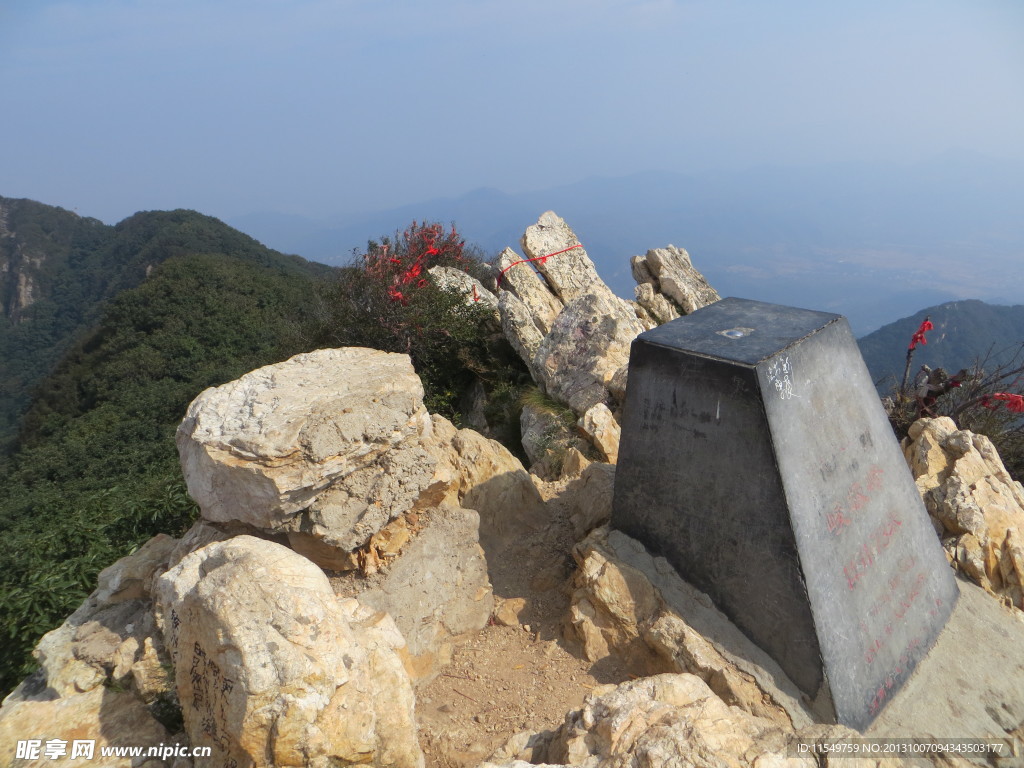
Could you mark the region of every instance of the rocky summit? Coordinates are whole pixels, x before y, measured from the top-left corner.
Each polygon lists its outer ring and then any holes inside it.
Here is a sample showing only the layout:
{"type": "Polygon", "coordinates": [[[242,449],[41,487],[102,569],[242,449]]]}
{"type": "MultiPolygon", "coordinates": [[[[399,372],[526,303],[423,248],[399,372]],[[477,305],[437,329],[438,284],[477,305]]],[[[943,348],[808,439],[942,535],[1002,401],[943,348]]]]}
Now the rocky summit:
{"type": "MultiPolygon", "coordinates": [[[[267,366],[198,395],[176,433],[183,473],[201,517],[180,540],[162,534],[103,571],[90,598],[36,646],[39,669],[8,697],[0,710],[0,765],[84,765],[83,759],[24,747],[26,738],[109,747],[176,745],[174,755],[104,756],[96,765],[188,768],[365,765],[392,768],[557,765],[603,768],[839,766],[836,754],[808,753],[806,746],[855,739],[1024,738],[1024,488],[1010,478],[991,443],[940,418],[916,422],[902,449],[962,593],[956,609],[929,655],[865,733],[823,721],[807,695],[700,590],[683,580],[660,556],[609,525],[630,345],[637,334],[719,300],[684,250],[668,245],[632,259],[637,301],[625,301],[609,291],[566,222],[550,211],[524,232],[521,255],[509,248],[500,256],[494,290],[450,267],[431,277],[490,307],[542,394],[522,409],[523,464],[504,445],[425,410],[422,387],[407,356],[360,348],[324,349],[267,366]]],[[[995,756],[888,753],[861,757],[858,767],[1024,765],[1022,754],[995,756]]]]}

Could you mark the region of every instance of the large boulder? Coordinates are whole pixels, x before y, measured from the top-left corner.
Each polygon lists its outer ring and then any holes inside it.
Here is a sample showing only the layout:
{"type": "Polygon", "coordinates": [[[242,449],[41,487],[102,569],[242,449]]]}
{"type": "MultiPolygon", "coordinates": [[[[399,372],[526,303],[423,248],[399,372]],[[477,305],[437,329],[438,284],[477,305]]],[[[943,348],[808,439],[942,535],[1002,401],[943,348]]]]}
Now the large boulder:
{"type": "Polygon", "coordinates": [[[903,443],[904,453],[930,515],[953,565],[970,579],[987,590],[999,595],[1016,607],[1024,609],[1024,487],[1009,476],[995,448],[987,437],[958,429],[952,419],[942,417],[915,421],[903,443]]]}
{"type": "Polygon", "coordinates": [[[421,768],[424,760],[416,739],[412,686],[397,653],[405,643],[389,617],[361,607],[355,600],[338,600],[323,572],[307,559],[273,542],[244,535],[208,545],[189,554],[159,579],[156,586],[160,622],[174,665],[176,687],[191,745],[211,747],[214,761],[245,766],[319,766],[356,763],[401,768],[421,768]]]}
{"type": "Polygon", "coordinates": [[[308,539],[339,552],[349,552],[365,544],[371,536],[412,506],[433,475],[435,460],[419,442],[431,425],[422,401],[423,388],[407,356],[359,348],[319,350],[253,371],[232,382],[204,392],[192,402],[176,436],[188,490],[199,505],[206,520],[217,523],[240,522],[264,531],[308,539]]]}
{"type": "Polygon", "coordinates": [[[418,686],[426,683],[450,662],[457,638],[485,626],[493,610],[494,602],[484,554],[478,543],[479,515],[475,510],[447,506],[428,510],[417,516],[417,530],[402,548],[401,556],[394,559],[389,567],[368,580],[354,574],[342,583],[362,604],[390,614],[405,639],[405,665],[418,686]]]}

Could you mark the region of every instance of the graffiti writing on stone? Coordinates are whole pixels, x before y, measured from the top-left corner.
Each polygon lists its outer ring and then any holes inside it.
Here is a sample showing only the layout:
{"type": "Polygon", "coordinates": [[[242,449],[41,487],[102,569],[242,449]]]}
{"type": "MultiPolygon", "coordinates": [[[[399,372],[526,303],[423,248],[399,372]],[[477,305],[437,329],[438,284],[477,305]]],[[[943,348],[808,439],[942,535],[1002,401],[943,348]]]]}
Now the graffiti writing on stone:
{"type": "Polygon", "coordinates": [[[799,396],[794,391],[792,378],[793,370],[789,357],[785,356],[774,359],[769,364],[766,371],[768,379],[770,385],[774,387],[780,398],[784,400],[799,396]]]}
{"type": "Polygon", "coordinates": [[[225,729],[229,697],[235,687],[235,681],[225,677],[216,661],[209,656],[200,643],[194,642],[189,674],[190,680],[192,710],[198,718],[201,730],[221,751],[229,751],[229,735],[225,729]]]}

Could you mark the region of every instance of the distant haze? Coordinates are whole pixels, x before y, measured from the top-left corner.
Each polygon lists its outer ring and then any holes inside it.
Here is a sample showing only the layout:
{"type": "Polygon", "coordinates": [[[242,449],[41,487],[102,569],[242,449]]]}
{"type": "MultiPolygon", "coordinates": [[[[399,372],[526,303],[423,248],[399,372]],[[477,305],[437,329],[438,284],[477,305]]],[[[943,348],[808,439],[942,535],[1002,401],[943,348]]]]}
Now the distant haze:
{"type": "Polygon", "coordinates": [[[1024,4],[1016,0],[866,0],[857,3],[733,0],[440,0],[433,2],[350,0],[93,0],[89,3],[15,0],[0,5],[0,80],[4,93],[0,137],[0,195],[31,198],[113,223],[138,210],[190,208],[227,220],[285,250],[333,260],[355,245],[407,223],[398,214],[464,220],[466,233],[491,248],[511,243],[545,209],[554,208],[580,231],[618,291],[629,294],[627,254],[672,242],[687,248],[721,291],[863,314],[866,330],[871,300],[890,308],[883,322],[949,298],[1024,301],[1004,272],[1021,264],[1019,210],[1024,138],[1024,4]],[[907,309],[891,315],[896,293],[907,309]]]}
{"type": "Polygon", "coordinates": [[[442,0],[431,2],[356,0],[92,0],[88,3],[14,0],[0,5],[0,75],[4,96],[0,148],[0,195],[38,199],[113,223],[139,209],[193,208],[222,218],[263,211],[319,217],[385,208],[490,187],[512,194],[570,184],[592,176],[622,176],[643,171],[693,172],[845,162],[911,163],[956,148],[1005,159],[1024,159],[1024,4],[1016,0],[866,0],[857,3],[634,0],[442,0]]]}
{"type": "Polygon", "coordinates": [[[982,299],[992,303],[1024,303],[1024,283],[1016,278],[1024,259],[1024,162],[998,162],[975,154],[951,152],[922,162],[900,166],[869,164],[833,164],[812,168],[764,168],[749,172],[685,174],[654,172],[615,178],[593,178],[566,186],[513,195],[483,188],[458,197],[430,200],[333,222],[266,214],[235,217],[228,222],[273,247],[331,263],[343,263],[369,239],[391,233],[415,220],[457,221],[461,232],[491,255],[507,245],[517,249],[523,230],[551,207],[571,224],[604,278],[620,296],[633,298],[629,257],[668,244],[682,245],[719,293],[846,314],[859,335],[924,307],[955,299],[982,299]]]}

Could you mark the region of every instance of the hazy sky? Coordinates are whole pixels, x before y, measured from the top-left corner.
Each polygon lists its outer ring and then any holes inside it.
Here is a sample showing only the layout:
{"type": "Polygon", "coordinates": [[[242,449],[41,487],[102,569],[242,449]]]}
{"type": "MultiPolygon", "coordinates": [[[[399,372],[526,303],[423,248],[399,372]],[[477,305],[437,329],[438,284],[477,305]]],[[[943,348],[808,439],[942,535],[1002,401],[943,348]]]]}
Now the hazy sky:
{"type": "Polygon", "coordinates": [[[514,192],[652,169],[682,171],[841,161],[910,162],[957,147],[1000,157],[1024,158],[1024,3],[1019,0],[863,0],[841,3],[787,0],[439,0],[413,3],[402,0],[0,0],[0,195],[38,199],[112,222],[143,209],[188,207],[221,217],[268,210],[317,216],[392,206],[488,186],[514,192]]]}

